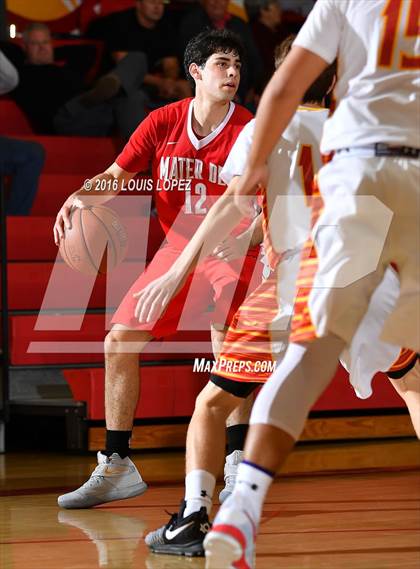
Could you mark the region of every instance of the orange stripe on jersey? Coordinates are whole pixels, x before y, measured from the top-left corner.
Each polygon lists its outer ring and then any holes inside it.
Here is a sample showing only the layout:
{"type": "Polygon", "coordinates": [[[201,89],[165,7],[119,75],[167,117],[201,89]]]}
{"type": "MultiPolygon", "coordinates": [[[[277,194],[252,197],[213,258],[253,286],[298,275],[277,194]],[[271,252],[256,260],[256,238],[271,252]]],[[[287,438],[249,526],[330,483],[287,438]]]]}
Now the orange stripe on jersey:
{"type": "Polygon", "coordinates": [[[303,296],[303,295],[297,299],[296,298],[295,303],[298,302],[303,303],[307,303],[307,302],[309,298],[309,294],[305,296],[303,296]]]}
{"type": "MultiPolygon", "coordinates": [[[[305,327],[301,325],[293,332],[293,340],[290,340],[295,343],[313,341],[316,337],[316,330],[314,325],[309,325],[305,327]]],[[[292,333],[291,336],[292,338],[292,333]]]]}
{"type": "MultiPolygon", "coordinates": [[[[261,307],[252,307],[250,306],[245,309],[248,311],[254,311],[260,313],[261,311],[261,307]]],[[[274,309],[270,311],[274,314],[278,313],[277,312],[277,310],[274,310],[274,309]]]]}
{"type": "MultiPolygon", "coordinates": [[[[312,266],[310,265],[317,265],[318,261],[316,257],[316,253],[312,254],[312,250],[314,249],[313,245],[311,242],[311,247],[308,247],[302,251],[302,256],[305,260],[305,267],[310,267],[312,266]],[[305,251],[309,252],[309,256],[305,258],[305,251]]],[[[313,270],[310,268],[309,271],[313,270]]]]}
{"type": "Polygon", "coordinates": [[[255,328],[258,324],[254,319],[250,320],[243,319],[241,322],[244,327],[244,329],[249,330],[255,328]]]}
{"type": "MultiPolygon", "coordinates": [[[[318,261],[315,247],[311,238],[307,240],[302,252],[299,272],[297,277],[296,294],[294,305],[294,311],[291,326],[290,342],[296,343],[309,341],[316,338],[316,331],[311,319],[308,303],[309,295],[310,290],[313,284],[318,265],[318,261]]],[[[313,180],[312,209],[311,225],[313,228],[322,211],[323,203],[318,186],[317,174],[313,180]]]]}
{"type": "MultiPolygon", "coordinates": [[[[240,361],[244,360],[257,362],[268,360],[266,359],[272,360],[270,344],[271,344],[270,339],[261,339],[258,341],[258,345],[253,345],[248,338],[245,342],[229,344],[228,349],[229,353],[232,354],[231,357],[240,361]]],[[[220,354],[220,359],[224,359],[225,355],[220,354]]]]}
{"type": "Polygon", "coordinates": [[[242,335],[241,339],[234,340],[227,339],[226,345],[223,349],[223,353],[227,353],[230,355],[247,354],[249,349],[249,353],[259,353],[263,350],[267,350],[266,345],[270,342],[270,336],[251,336],[247,334],[246,335],[242,335]]]}
{"type": "Polygon", "coordinates": [[[273,371],[274,360],[272,355],[271,344],[270,324],[278,312],[276,289],[276,276],[272,275],[255,289],[244,302],[235,315],[225,336],[221,352],[217,360],[215,370],[216,374],[229,379],[246,382],[265,382],[273,371]]]}
{"type": "Polygon", "coordinates": [[[276,294],[268,293],[261,293],[259,296],[260,298],[275,299],[277,298],[277,296],[276,294]]]}
{"type": "MultiPolygon", "coordinates": [[[[237,335],[242,336],[246,334],[253,335],[260,335],[264,334],[268,336],[267,328],[267,324],[269,322],[265,322],[261,323],[262,322],[255,323],[255,320],[251,327],[241,328],[235,328],[235,330],[231,330],[232,335],[236,334],[237,335]]],[[[272,319],[270,318],[270,323],[272,319]]]]}
{"type": "Polygon", "coordinates": [[[406,367],[417,357],[417,353],[409,349],[402,348],[400,353],[397,359],[387,371],[392,372],[398,371],[406,367]]]}

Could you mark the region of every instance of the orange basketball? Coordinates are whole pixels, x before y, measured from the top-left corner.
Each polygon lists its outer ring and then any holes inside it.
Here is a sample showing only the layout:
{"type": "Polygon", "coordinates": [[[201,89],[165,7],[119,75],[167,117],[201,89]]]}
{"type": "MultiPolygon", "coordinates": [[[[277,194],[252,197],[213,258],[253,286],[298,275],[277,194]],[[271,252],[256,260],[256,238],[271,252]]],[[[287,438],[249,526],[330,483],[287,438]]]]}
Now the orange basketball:
{"type": "Polygon", "coordinates": [[[113,269],[123,260],[126,254],[128,242],[127,231],[116,213],[109,208],[102,206],[93,206],[86,208],[74,208],[71,213],[71,229],[65,228],[64,238],[60,240],[59,250],[62,257],[68,266],[85,274],[93,275],[102,274],[113,269]]]}

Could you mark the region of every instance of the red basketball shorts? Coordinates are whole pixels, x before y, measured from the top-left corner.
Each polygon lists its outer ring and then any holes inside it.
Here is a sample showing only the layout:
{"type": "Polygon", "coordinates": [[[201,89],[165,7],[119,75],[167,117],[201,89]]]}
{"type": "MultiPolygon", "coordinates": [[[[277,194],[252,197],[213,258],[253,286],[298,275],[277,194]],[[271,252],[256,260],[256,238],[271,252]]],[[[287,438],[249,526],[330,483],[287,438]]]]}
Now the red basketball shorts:
{"type": "Polygon", "coordinates": [[[212,323],[222,327],[228,325],[246,296],[261,280],[262,264],[260,269],[256,253],[252,252],[243,259],[226,262],[209,255],[188,278],[183,287],[170,302],[163,315],[155,322],[140,324],[133,314],[138,300],[132,295],[140,291],[151,282],[166,273],[171,267],[180,254],[180,250],[166,244],[156,254],[146,269],[132,285],[113,316],[112,323],[125,325],[131,329],[148,331],[154,338],[162,338],[182,330],[207,330],[212,323]]]}

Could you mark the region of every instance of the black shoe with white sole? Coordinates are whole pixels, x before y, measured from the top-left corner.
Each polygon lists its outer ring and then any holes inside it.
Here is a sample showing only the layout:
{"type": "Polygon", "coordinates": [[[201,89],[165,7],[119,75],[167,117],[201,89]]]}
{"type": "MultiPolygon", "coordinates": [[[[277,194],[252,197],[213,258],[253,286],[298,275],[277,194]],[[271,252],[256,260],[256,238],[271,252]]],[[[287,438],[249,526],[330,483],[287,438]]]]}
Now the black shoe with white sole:
{"type": "Polygon", "coordinates": [[[155,553],[175,555],[194,556],[204,556],[203,542],[206,535],[211,528],[206,508],[202,507],[199,512],[195,512],[184,518],[183,513],[187,504],[182,500],[179,513],[172,515],[168,523],[164,526],[156,530],[151,532],[145,537],[145,541],[151,551],[155,553]]]}

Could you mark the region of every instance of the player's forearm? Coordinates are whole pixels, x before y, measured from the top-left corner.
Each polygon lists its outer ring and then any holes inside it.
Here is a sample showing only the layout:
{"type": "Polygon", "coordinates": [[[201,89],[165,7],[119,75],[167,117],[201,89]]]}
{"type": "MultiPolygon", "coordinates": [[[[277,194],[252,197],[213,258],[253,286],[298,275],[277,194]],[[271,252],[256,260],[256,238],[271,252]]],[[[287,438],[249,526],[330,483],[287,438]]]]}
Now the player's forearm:
{"type": "Polygon", "coordinates": [[[220,244],[231,232],[236,227],[243,217],[243,215],[234,203],[232,195],[225,195],[218,200],[210,210],[191,240],[189,242],[173,266],[173,270],[179,275],[185,276],[193,270],[198,263],[199,259],[205,257],[213,252],[216,246],[220,244]]]}
{"type": "Polygon", "coordinates": [[[263,215],[261,212],[253,221],[249,228],[240,235],[241,238],[242,236],[245,240],[249,240],[249,247],[254,247],[262,243],[263,239],[263,215]]]}
{"type": "Polygon", "coordinates": [[[290,91],[285,83],[281,78],[276,81],[276,77],[273,78],[265,90],[260,102],[256,116],[254,135],[248,162],[248,168],[250,169],[258,167],[266,163],[277,141],[291,119],[301,99],[300,95],[290,91]]]}
{"type": "Polygon", "coordinates": [[[97,205],[101,205],[107,202],[120,193],[124,183],[128,182],[134,175],[118,168],[114,164],[105,171],[85,181],[82,187],[71,195],[70,198],[82,200],[84,206],[97,205]]]}

